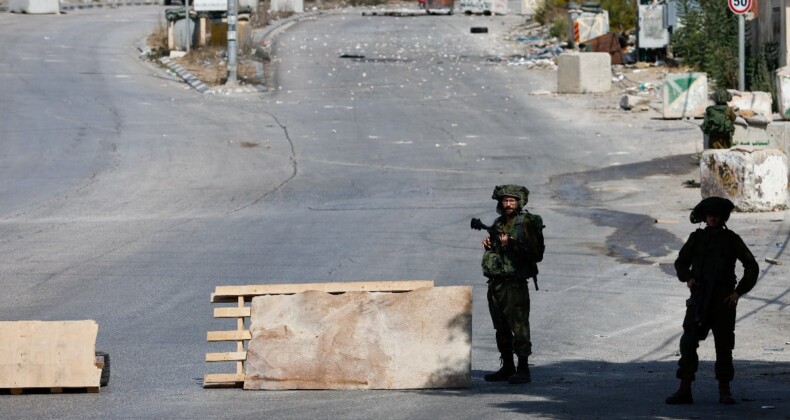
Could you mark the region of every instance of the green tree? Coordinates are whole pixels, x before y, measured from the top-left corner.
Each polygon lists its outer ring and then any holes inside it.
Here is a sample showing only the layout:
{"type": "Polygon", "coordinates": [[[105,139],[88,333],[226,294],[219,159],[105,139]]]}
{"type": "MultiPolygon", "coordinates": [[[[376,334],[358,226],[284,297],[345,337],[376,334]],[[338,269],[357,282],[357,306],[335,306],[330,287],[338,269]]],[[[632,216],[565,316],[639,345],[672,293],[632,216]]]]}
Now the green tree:
{"type": "Polygon", "coordinates": [[[637,0],[601,0],[601,8],[609,12],[610,30],[620,33],[629,29],[636,27],[637,17],[637,0]]]}
{"type": "Polygon", "coordinates": [[[681,22],[683,26],[672,35],[672,47],[676,57],[682,57],[683,63],[698,71],[706,72],[717,87],[726,88],[736,88],[738,83],[738,39],[737,16],[729,10],[726,2],[719,0],[679,0],[679,13],[681,22]]]}

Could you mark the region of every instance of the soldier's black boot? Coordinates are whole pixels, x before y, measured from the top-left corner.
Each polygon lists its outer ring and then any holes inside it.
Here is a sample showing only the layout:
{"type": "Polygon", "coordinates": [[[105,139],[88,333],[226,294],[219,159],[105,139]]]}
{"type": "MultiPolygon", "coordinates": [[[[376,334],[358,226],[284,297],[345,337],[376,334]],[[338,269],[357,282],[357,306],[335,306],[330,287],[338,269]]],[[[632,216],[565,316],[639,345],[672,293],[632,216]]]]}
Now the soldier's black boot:
{"type": "Polygon", "coordinates": [[[518,359],[518,365],[515,373],[508,378],[509,383],[514,384],[522,384],[531,382],[531,376],[528,365],[528,357],[525,356],[521,357],[521,355],[518,359]]]}
{"type": "Polygon", "coordinates": [[[735,400],[732,396],[729,384],[729,382],[721,381],[719,383],[719,404],[730,405],[736,404],[735,400]]]}
{"type": "Polygon", "coordinates": [[[674,405],[687,404],[693,404],[693,399],[691,391],[691,387],[692,381],[688,380],[681,380],[679,389],[665,400],[666,404],[674,405]]]}
{"type": "Polygon", "coordinates": [[[501,382],[508,381],[509,377],[516,372],[515,365],[513,359],[513,355],[511,354],[508,355],[502,354],[501,359],[502,366],[498,371],[484,376],[485,381],[490,382],[501,382]]]}

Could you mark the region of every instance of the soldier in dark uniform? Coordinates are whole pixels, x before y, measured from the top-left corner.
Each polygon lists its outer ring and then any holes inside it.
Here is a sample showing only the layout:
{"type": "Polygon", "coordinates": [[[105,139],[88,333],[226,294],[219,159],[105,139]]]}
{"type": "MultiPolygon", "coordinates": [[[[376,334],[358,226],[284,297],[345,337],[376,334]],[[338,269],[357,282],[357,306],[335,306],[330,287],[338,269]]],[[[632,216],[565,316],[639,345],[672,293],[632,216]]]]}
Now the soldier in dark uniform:
{"type": "Polygon", "coordinates": [[[728,229],[726,223],[734,206],[731,201],[720,197],[710,197],[701,201],[693,210],[690,217],[691,222],[696,224],[704,221],[707,226],[692,233],[680,251],[675,266],[679,280],[686,283],[691,292],[683,324],[683,334],[680,340],[680,356],[676,377],[681,380],[679,390],[665,400],[667,404],[693,404],[691,386],[698,368],[698,357],[697,350],[700,340],[705,340],[709,331],[713,332],[716,353],[715,374],[719,384],[719,403],[726,404],[736,403],[729,388],[734,375],[732,352],[734,345],[734,333],[737,303],[740,297],[751,290],[756,283],[759,269],[756,260],[739,235],[728,229]],[[744,267],[743,276],[736,286],[735,264],[737,259],[744,267]]]}
{"type": "Polygon", "coordinates": [[[492,196],[497,202],[497,211],[501,216],[494,222],[493,227],[499,233],[485,238],[482,243],[485,250],[482,263],[484,275],[488,278],[488,288],[487,299],[496,334],[497,347],[501,355],[502,366],[499,371],[484,376],[485,380],[491,382],[507,381],[516,384],[527,383],[532,381],[527,361],[531,351],[529,316],[530,304],[528,285],[528,278],[538,275],[537,262],[542,260],[543,251],[542,220],[540,216],[528,213],[524,208],[528,200],[529,189],[518,185],[502,185],[496,187],[492,196]],[[513,357],[514,353],[518,356],[518,365],[516,368],[513,357]]]}

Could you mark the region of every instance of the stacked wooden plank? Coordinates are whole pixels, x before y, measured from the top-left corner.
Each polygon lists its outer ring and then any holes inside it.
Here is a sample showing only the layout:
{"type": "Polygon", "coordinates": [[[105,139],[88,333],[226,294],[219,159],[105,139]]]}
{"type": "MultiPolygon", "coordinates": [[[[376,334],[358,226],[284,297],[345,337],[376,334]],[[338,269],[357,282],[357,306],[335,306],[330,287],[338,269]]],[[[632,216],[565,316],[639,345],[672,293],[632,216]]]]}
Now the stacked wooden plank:
{"type": "Polygon", "coordinates": [[[101,375],[104,359],[96,358],[95,345],[98,332],[98,323],[92,319],[80,321],[0,321],[0,389],[15,395],[34,390],[60,393],[66,390],[84,390],[88,392],[99,392],[101,375]]]}
{"type": "Polygon", "coordinates": [[[236,329],[221,331],[209,331],[206,338],[210,342],[216,342],[225,341],[235,343],[235,350],[230,352],[206,353],[206,362],[235,362],[235,373],[209,373],[204,376],[203,387],[241,387],[244,383],[244,364],[247,354],[245,345],[252,337],[247,325],[252,310],[248,304],[254,296],[271,295],[293,294],[309,291],[322,291],[328,293],[342,293],[356,291],[379,292],[405,292],[424,287],[434,287],[434,280],[402,280],[400,281],[374,281],[322,283],[245,285],[239,286],[217,286],[211,296],[211,303],[234,303],[235,305],[214,308],[214,318],[228,318],[236,320],[236,329]]]}

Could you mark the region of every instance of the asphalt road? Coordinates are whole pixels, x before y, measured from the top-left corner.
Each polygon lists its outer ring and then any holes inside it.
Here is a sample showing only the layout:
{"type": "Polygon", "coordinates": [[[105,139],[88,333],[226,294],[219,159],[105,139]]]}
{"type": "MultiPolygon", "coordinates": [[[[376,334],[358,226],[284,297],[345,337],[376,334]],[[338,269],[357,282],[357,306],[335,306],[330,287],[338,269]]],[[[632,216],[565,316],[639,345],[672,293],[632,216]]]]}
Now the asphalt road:
{"type": "MultiPolygon", "coordinates": [[[[272,93],[249,95],[200,95],[162,70],[138,59],[135,44],[154,28],[162,11],[154,6],[75,11],[61,16],[0,15],[0,302],[0,319],[96,319],[100,326],[98,347],[112,354],[112,382],[98,394],[0,396],[0,418],[440,418],[717,417],[786,418],[790,413],[790,325],[787,266],[762,266],[759,286],[741,301],[736,344],[736,407],[718,406],[712,372],[712,343],[705,342],[694,407],[665,407],[662,399],[674,390],[675,355],[687,291],[674,279],[670,265],[692,226],[685,220],[700,191],[681,187],[682,180],[696,177],[693,155],[699,148],[696,126],[592,107],[606,98],[531,96],[530,91],[553,88],[555,73],[496,64],[488,58],[510,51],[493,40],[518,19],[501,17],[423,16],[413,18],[361,17],[357,11],[326,16],[289,27],[274,44],[272,93]],[[474,285],[472,389],[463,390],[334,392],[253,392],[201,388],[203,373],[228,370],[202,362],[205,352],[228,350],[205,342],[206,331],[230,328],[227,322],[214,320],[208,298],[215,285],[399,279],[434,279],[438,285],[474,285]],[[541,292],[532,292],[533,384],[520,386],[486,384],[481,375],[499,366],[479,265],[481,233],[469,230],[469,217],[494,218],[493,185],[518,182],[531,188],[530,209],[546,220],[547,255],[541,266],[541,292]],[[470,26],[489,26],[490,35],[470,35],[470,26]]],[[[786,213],[735,215],[729,225],[743,236],[758,257],[784,258],[790,225],[786,213]]]]}

